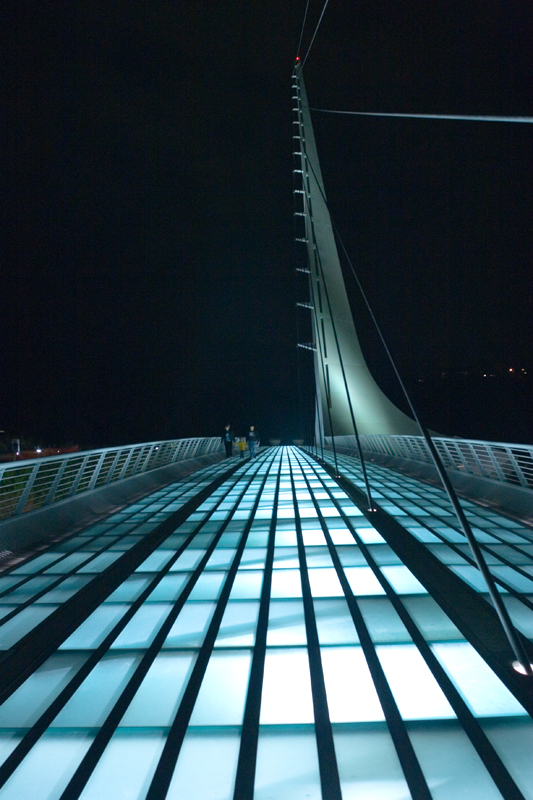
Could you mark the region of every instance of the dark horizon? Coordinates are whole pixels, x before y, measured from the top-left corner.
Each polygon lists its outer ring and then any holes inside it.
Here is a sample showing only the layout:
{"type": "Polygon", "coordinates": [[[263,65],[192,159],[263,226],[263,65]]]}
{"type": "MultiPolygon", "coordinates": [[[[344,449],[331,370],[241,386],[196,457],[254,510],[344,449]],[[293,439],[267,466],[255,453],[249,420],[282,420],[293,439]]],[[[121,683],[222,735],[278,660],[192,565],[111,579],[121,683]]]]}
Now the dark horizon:
{"type": "MultiPolygon", "coordinates": [[[[241,432],[254,423],[265,438],[299,439],[310,434],[313,401],[310,354],[296,348],[297,335],[306,340],[306,312],[294,305],[307,297],[295,268],[301,255],[293,243],[291,73],[306,3],[282,4],[145,3],[57,2],[51,8],[23,0],[7,11],[10,37],[4,59],[8,123],[5,129],[6,177],[2,213],[5,248],[3,275],[0,429],[57,446],[68,441],[97,446],[219,433],[228,420],[241,432]]],[[[330,209],[392,351],[429,427],[444,434],[503,441],[532,442],[533,298],[530,263],[533,250],[532,125],[347,117],[315,113],[313,120],[330,209]],[[476,372],[472,380],[438,378],[441,372],[476,372]],[[529,373],[513,381],[504,373],[511,368],[529,373]],[[481,379],[484,371],[498,373],[498,379],[481,379]]],[[[428,7],[380,0],[363,8],[331,0],[303,73],[313,108],[373,111],[533,116],[532,63],[533,14],[519,3],[463,4],[456,9],[440,0],[428,7]]],[[[378,383],[401,405],[397,390],[347,268],[346,282],[364,352],[378,383]]],[[[304,53],[324,3],[311,1],[303,48],[304,53]]]]}

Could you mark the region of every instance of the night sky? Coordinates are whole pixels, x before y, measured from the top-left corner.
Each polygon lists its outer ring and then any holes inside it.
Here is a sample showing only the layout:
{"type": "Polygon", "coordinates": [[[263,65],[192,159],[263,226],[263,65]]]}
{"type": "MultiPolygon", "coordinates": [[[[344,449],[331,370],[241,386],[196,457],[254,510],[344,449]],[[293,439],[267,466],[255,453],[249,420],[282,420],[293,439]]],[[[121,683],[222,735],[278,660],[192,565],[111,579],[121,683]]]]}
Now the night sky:
{"type": "MultiPolygon", "coordinates": [[[[312,393],[309,352],[296,350],[296,339],[309,340],[305,313],[294,304],[306,298],[304,284],[294,270],[301,256],[294,242],[291,77],[306,1],[58,0],[47,3],[17,0],[6,14],[2,90],[7,110],[3,152],[0,429],[47,443],[99,446],[176,437],[218,434],[227,420],[241,433],[253,422],[264,436],[288,440],[309,434],[312,393]]],[[[533,344],[533,125],[349,117],[314,113],[313,120],[330,209],[404,377],[430,427],[448,435],[532,442],[533,344]]],[[[342,110],[533,116],[533,11],[516,0],[330,1],[304,70],[311,107],[342,110]]],[[[377,381],[396,401],[397,391],[348,272],[347,286],[366,355],[377,381]]],[[[323,0],[312,0],[301,51],[304,55],[321,11],[323,0]]]]}

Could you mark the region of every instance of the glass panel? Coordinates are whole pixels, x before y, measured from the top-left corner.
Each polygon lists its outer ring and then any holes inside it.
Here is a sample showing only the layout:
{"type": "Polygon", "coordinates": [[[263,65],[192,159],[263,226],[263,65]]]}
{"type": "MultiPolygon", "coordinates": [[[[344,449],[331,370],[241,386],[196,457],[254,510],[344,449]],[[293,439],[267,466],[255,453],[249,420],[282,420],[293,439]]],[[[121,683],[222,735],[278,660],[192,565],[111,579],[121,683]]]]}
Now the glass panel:
{"type": "Polygon", "coordinates": [[[365,544],[378,544],[385,543],[384,539],[379,532],[372,527],[355,527],[356,532],[365,544]]]}
{"type": "Polygon", "coordinates": [[[120,557],[123,553],[119,551],[107,551],[109,552],[102,553],[98,555],[87,564],[81,567],[77,572],[81,573],[101,572],[109,566],[120,557]]]}
{"type": "Polygon", "coordinates": [[[251,659],[251,652],[247,650],[219,651],[213,653],[210,659],[190,721],[190,725],[242,725],[251,659]]]}
{"type": "Polygon", "coordinates": [[[353,545],[355,541],[353,534],[345,527],[337,527],[329,530],[330,535],[332,540],[335,545],[353,545]]]}
{"type": "Polygon", "coordinates": [[[491,716],[522,715],[526,714],[525,710],[477,652],[468,642],[432,644],[433,650],[454,682],[475,715],[482,716],[491,716]]]}
{"type": "Polygon", "coordinates": [[[411,638],[397,613],[388,598],[362,598],[357,602],[372,639],[373,643],[400,642],[410,642],[411,638]]]}
{"type": "Polygon", "coordinates": [[[458,723],[408,725],[409,735],[432,794],[433,800],[457,800],[462,797],[471,800],[501,800],[501,795],[486,770],[470,741],[458,723]]]}
{"type": "Polygon", "coordinates": [[[362,648],[358,647],[335,647],[333,648],[321,648],[321,654],[330,718],[332,722],[349,722],[380,721],[384,719],[384,715],[362,648]]]}
{"type": "Polygon", "coordinates": [[[2,800],[58,800],[66,786],[92,742],[92,736],[84,731],[78,732],[48,731],[38,740],[24,760],[2,789],[2,800]]]}
{"type": "Polygon", "coordinates": [[[157,572],[167,563],[174,554],[172,550],[156,550],[135,570],[138,572],[157,572]]]}
{"type": "Polygon", "coordinates": [[[300,574],[299,570],[293,570],[285,569],[283,570],[274,570],[272,574],[271,596],[274,598],[295,597],[302,597],[302,592],[300,574]]]}
{"type": "Polygon", "coordinates": [[[212,732],[198,731],[193,728],[187,731],[167,795],[165,800],[218,800],[232,800],[240,740],[240,734],[233,730],[212,732]]]}
{"type": "Polygon", "coordinates": [[[207,563],[205,569],[212,569],[229,568],[235,555],[236,550],[228,548],[220,548],[214,550],[207,563]]]}
{"type": "Polygon", "coordinates": [[[342,588],[336,572],[334,568],[312,569],[308,571],[312,597],[340,597],[344,596],[342,588]]]}
{"type": "Polygon", "coordinates": [[[392,586],[395,591],[400,594],[427,594],[427,590],[416,578],[406,566],[385,566],[381,568],[382,573],[392,586]]]}
{"type": "Polygon", "coordinates": [[[263,569],[266,557],[266,548],[248,547],[248,544],[242,555],[239,569],[263,569]]]}
{"type": "Polygon", "coordinates": [[[72,596],[91,580],[91,576],[71,576],[61,581],[59,585],[54,588],[35,601],[39,603],[61,603],[68,599],[72,596]]]}
{"type": "Polygon", "coordinates": [[[385,594],[385,591],[372,571],[370,567],[346,567],[345,573],[351,588],[354,595],[374,595],[385,594]]]}
{"type": "Polygon", "coordinates": [[[243,571],[239,570],[234,580],[230,595],[230,600],[247,599],[255,599],[260,597],[262,585],[263,575],[263,571],[255,571],[247,570],[243,571]]]}
{"type": "Polygon", "coordinates": [[[94,727],[102,725],[111,709],[125,687],[135,668],[140,659],[138,655],[128,655],[108,654],[101,659],[57,716],[51,724],[51,728],[66,727],[94,727]]]}
{"type": "Polygon", "coordinates": [[[223,572],[213,572],[211,573],[205,573],[200,575],[196,583],[189,596],[190,600],[206,600],[217,599],[220,593],[224,581],[226,577],[227,573],[223,572]]]}
{"type": "Polygon", "coordinates": [[[25,563],[11,572],[11,575],[25,575],[32,574],[43,568],[48,566],[52,563],[65,555],[63,552],[55,552],[51,552],[45,553],[30,560],[25,563]]]}
{"type": "Polygon", "coordinates": [[[131,575],[107,598],[105,602],[123,602],[134,601],[142,592],[147,586],[151,579],[148,577],[143,577],[135,575],[131,575]]]}
{"type": "Polygon", "coordinates": [[[423,597],[406,597],[402,598],[402,603],[406,607],[417,626],[427,640],[440,640],[447,639],[459,640],[463,638],[459,630],[431,596],[423,597]]]}
{"type": "Polygon", "coordinates": [[[65,558],[49,567],[46,571],[47,573],[58,574],[64,574],[73,570],[92,556],[92,553],[88,552],[78,552],[69,555],[65,558]]]}
{"type": "Polygon", "coordinates": [[[267,646],[295,645],[305,645],[307,642],[304,617],[303,603],[299,600],[277,601],[273,600],[270,605],[267,638],[267,646]]]}
{"type": "Polygon", "coordinates": [[[333,734],[343,800],[406,800],[411,797],[391,736],[387,730],[376,730],[372,729],[358,730],[339,729],[334,726],[333,734]]]}
{"type": "Polygon", "coordinates": [[[40,575],[29,580],[11,591],[0,600],[1,604],[21,604],[31,599],[34,595],[50,586],[53,582],[57,580],[57,577],[40,575]]]}
{"type": "Polygon", "coordinates": [[[36,605],[25,608],[21,611],[13,618],[9,620],[0,627],[0,649],[4,650],[8,649],[57,609],[56,605],[36,605]]]}
{"type": "Polygon", "coordinates": [[[322,800],[319,771],[316,741],[314,730],[289,732],[276,729],[261,728],[259,733],[254,795],[254,800],[322,800]]]}
{"type": "Polygon", "coordinates": [[[453,718],[455,715],[449,703],[416,647],[412,645],[381,645],[376,648],[377,653],[402,717],[406,719],[453,718]]]}
{"type": "Polygon", "coordinates": [[[204,555],[206,551],[202,549],[193,549],[189,547],[184,551],[170,569],[170,571],[187,571],[194,570],[204,555]]]}
{"type": "Polygon", "coordinates": [[[145,603],[138,610],[117,637],[111,646],[114,648],[145,648],[149,646],[153,640],[162,623],[169,613],[172,607],[169,603],[145,603]]]}
{"type": "Polygon", "coordinates": [[[181,573],[183,574],[165,575],[150,594],[148,599],[150,602],[155,601],[173,601],[178,598],[185,584],[189,580],[190,575],[181,573]]]}
{"type": "Polygon", "coordinates": [[[66,640],[60,647],[63,649],[87,649],[96,648],[103,640],[129,608],[129,606],[124,604],[103,604],[94,611],[66,640]]]}
{"type": "Polygon", "coordinates": [[[229,646],[253,646],[255,639],[256,624],[259,611],[259,602],[232,602],[230,598],[225,611],[214,647],[229,646]]]}
{"type": "Polygon", "coordinates": [[[52,656],[21,685],[3,704],[0,708],[0,727],[29,727],[34,724],[41,715],[68,683],[87,658],[87,654],[75,653],[57,653],[52,656]]]}
{"type": "Polygon", "coordinates": [[[161,652],[155,659],[120,723],[120,727],[145,727],[154,726],[163,727],[171,725],[182,697],[185,686],[189,678],[196,655],[190,652],[179,653],[161,652]]]}
{"type": "Polygon", "coordinates": [[[166,740],[162,731],[149,731],[145,732],[118,730],[111,739],[80,797],[83,800],[132,800],[140,800],[145,797],[166,740]]]}
{"type": "Polygon", "coordinates": [[[290,724],[309,723],[314,721],[308,658],[306,649],[288,649],[267,649],[263,685],[260,720],[260,724],[290,724]]]}
{"type": "Polygon", "coordinates": [[[165,641],[163,647],[197,647],[201,646],[215,607],[215,603],[195,603],[187,602],[181,611],[177,619],[174,623],[165,641]]]}
{"type": "Polygon", "coordinates": [[[527,800],[533,800],[533,723],[529,717],[523,718],[514,718],[503,720],[482,720],[481,724],[485,732],[527,800]]]}
{"type": "Polygon", "coordinates": [[[315,616],[320,644],[324,645],[331,644],[355,644],[359,641],[355,627],[347,604],[344,599],[328,600],[323,600],[319,599],[314,601],[315,616]]]}

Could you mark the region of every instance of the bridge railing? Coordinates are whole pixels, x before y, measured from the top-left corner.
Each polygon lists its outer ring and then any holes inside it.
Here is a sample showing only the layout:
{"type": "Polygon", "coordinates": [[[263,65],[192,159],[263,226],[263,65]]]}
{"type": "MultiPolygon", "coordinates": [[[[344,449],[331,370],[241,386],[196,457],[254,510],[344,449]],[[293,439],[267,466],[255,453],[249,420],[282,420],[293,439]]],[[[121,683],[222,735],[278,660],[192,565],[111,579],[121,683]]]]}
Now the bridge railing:
{"type": "MultiPolygon", "coordinates": [[[[533,489],[533,445],[523,445],[439,437],[432,438],[446,468],[464,474],[468,474],[528,489],[533,489]]],[[[378,435],[362,435],[360,438],[363,452],[373,453],[432,464],[431,458],[426,444],[422,436],[378,435]]],[[[335,436],[335,444],[340,447],[356,449],[355,436],[335,436]]],[[[331,437],[326,437],[326,442],[331,445],[331,437]]]]}
{"type": "Polygon", "coordinates": [[[0,521],[34,510],[99,487],[187,459],[222,450],[221,437],[209,437],[161,441],[101,449],[9,463],[0,465],[0,521]]]}

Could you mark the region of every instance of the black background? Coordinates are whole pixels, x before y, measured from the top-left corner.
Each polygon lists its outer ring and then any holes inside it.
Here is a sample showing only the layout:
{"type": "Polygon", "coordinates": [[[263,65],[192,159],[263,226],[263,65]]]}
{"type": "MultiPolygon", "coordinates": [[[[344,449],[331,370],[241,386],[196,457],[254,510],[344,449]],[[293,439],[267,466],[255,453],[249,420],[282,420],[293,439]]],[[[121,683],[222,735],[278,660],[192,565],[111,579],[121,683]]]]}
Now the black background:
{"type": "MultiPolygon", "coordinates": [[[[312,408],[310,354],[295,347],[308,337],[305,313],[294,305],[307,297],[294,269],[300,257],[293,242],[291,75],[306,2],[77,0],[42,3],[19,1],[7,12],[2,91],[8,113],[4,131],[3,252],[1,289],[1,429],[45,443],[93,446],[218,433],[227,420],[241,433],[254,422],[264,438],[307,436],[312,408]]],[[[400,368],[430,427],[447,434],[510,441],[533,441],[531,414],[532,377],[533,125],[368,118],[316,114],[312,117],[331,211],[400,368]]],[[[303,71],[311,106],[326,109],[533,116],[532,12],[525,3],[506,0],[413,2],[331,0],[303,71]]],[[[389,370],[348,273],[346,279],[365,353],[378,382],[400,404],[389,370]]],[[[322,0],[311,0],[301,53],[305,53],[322,8],[322,0]]]]}

